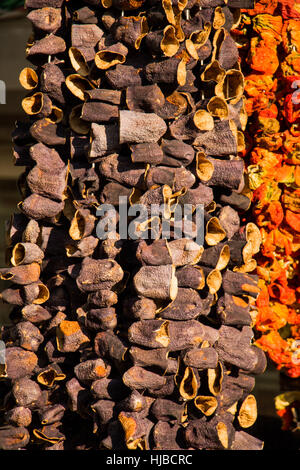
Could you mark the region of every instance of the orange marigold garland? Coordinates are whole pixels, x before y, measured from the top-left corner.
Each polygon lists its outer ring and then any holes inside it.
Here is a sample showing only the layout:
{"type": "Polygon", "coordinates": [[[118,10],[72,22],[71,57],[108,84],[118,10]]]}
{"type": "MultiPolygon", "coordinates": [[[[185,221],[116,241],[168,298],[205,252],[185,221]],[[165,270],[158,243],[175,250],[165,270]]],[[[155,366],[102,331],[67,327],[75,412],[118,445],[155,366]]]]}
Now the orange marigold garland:
{"type": "MultiPolygon", "coordinates": [[[[268,1],[262,0],[257,2],[253,10],[243,11],[242,20],[236,33],[236,40],[239,44],[245,73],[246,108],[249,118],[247,151],[248,162],[249,186],[253,193],[252,204],[256,224],[260,227],[262,238],[262,247],[257,259],[257,273],[260,278],[261,293],[257,301],[257,314],[255,320],[255,327],[258,332],[256,344],[266,351],[279,370],[291,378],[300,378],[300,310],[299,306],[300,292],[299,282],[300,224],[300,1],[290,0],[268,1]]],[[[300,404],[299,397],[295,391],[281,394],[275,401],[277,412],[283,419],[283,429],[295,427],[293,409],[300,404]]]]}

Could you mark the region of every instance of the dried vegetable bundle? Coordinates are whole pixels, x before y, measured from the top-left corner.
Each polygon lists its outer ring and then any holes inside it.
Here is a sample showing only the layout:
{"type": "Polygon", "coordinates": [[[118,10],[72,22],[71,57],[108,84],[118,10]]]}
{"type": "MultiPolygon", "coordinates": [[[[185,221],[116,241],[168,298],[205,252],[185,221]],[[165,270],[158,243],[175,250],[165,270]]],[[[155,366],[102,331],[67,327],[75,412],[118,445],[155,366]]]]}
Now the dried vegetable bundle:
{"type": "MultiPolygon", "coordinates": [[[[299,91],[300,81],[300,16],[297,2],[286,0],[275,2],[258,2],[253,10],[244,11],[239,29],[234,32],[236,39],[240,42],[240,53],[244,56],[245,88],[247,98],[246,107],[249,118],[249,135],[247,141],[249,186],[253,191],[253,211],[255,223],[259,226],[262,238],[261,252],[256,258],[258,262],[257,270],[261,292],[257,300],[258,311],[255,326],[260,335],[256,342],[269,356],[283,373],[294,379],[300,377],[300,318],[299,303],[300,293],[299,282],[300,216],[300,169],[299,165],[300,107],[299,91]]],[[[291,391],[288,398],[282,396],[276,400],[278,414],[286,419],[284,427],[295,426],[292,408],[299,408],[299,398],[295,399],[295,391],[291,391]]]]}
{"type": "Polygon", "coordinates": [[[245,222],[242,214],[249,208],[251,194],[246,183],[244,163],[237,153],[244,149],[243,132],[247,121],[244,104],[244,80],[239,64],[238,49],[229,31],[239,23],[239,7],[252,6],[251,2],[208,0],[199,1],[111,0],[97,1],[27,0],[28,16],[33,25],[33,36],[28,40],[27,57],[34,64],[21,72],[20,81],[29,92],[22,104],[28,120],[18,123],[13,136],[15,164],[26,167],[19,181],[22,200],[8,227],[8,259],[10,266],[1,270],[1,278],[13,282],[0,296],[14,307],[10,316],[14,326],[3,328],[2,339],[6,344],[6,364],[1,367],[2,425],[0,429],[1,449],[29,448],[58,449],[261,449],[263,443],[245,431],[255,422],[257,411],[253,394],[254,376],[265,370],[265,354],[252,343],[253,308],[259,292],[254,256],[260,249],[260,233],[255,224],[245,222]],[[194,211],[190,226],[197,229],[196,209],[201,203],[204,208],[204,243],[176,236],[174,211],[188,204],[194,211]],[[149,215],[143,223],[134,222],[130,237],[122,237],[124,209],[120,196],[133,208],[139,202],[149,215]],[[164,204],[163,215],[171,227],[169,239],[162,238],[162,215],[150,218],[153,204],[164,204]],[[154,218],[158,228],[151,240],[143,237],[154,218]],[[98,239],[100,223],[109,226],[109,239],[98,239]],[[104,203],[110,207],[101,217],[96,209],[104,203]]]}

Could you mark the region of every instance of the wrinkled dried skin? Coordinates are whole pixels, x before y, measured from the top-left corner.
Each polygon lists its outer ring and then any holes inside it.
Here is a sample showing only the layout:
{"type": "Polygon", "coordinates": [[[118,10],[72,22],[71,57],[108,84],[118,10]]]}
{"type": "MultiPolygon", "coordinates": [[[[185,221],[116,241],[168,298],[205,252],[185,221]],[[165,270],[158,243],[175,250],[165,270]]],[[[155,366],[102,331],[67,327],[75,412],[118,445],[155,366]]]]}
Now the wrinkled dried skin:
{"type": "Polygon", "coordinates": [[[123,271],[117,262],[113,260],[94,260],[90,258],[85,258],[82,264],[82,267],[79,275],[76,280],[78,287],[85,292],[90,292],[98,290],[100,288],[106,289],[112,287],[123,279],[123,271]]]}
{"type": "Polygon", "coordinates": [[[175,268],[171,265],[167,265],[163,266],[145,266],[141,268],[134,278],[134,286],[138,294],[154,299],[172,299],[176,298],[178,287],[177,279],[175,275],[175,268]]]}
{"type": "Polygon", "coordinates": [[[88,345],[90,341],[88,337],[84,334],[78,322],[72,321],[62,321],[59,325],[56,330],[57,342],[57,349],[61,352],[74,352],[81,348],[83,348],[88,345]]]}
{"type": "Polygon", "coordinates": [[[24,447],[28,444],[30,439],[30,435],[28,431],[25,427],[16,427],[7,425],[9,426],[2,426],[0,429],[0,448],[3,450],[17,450],[24,447]]]}

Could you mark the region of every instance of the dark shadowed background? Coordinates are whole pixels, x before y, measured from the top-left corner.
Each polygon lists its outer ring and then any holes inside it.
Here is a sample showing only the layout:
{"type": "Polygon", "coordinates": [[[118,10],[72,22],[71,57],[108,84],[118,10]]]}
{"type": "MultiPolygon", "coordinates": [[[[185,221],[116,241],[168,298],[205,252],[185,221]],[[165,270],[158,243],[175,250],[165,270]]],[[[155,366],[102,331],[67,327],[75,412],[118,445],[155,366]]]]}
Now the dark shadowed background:
{"type": "MultiPolygon", "coordinates": [[[[0,5],[0,79],[6,83],[6,104],[0,104],[0,265],[5,266],[5,222],[16,209],[16,205],[19,201],[19,196],[17,188],[17,180],[23,168],[13,166],[11,139],[11,134],[16,119],[22,119],[23,113],[21,106],[21,101],[25,94],[18,81],[19,73],[27,64],[25,58],[26,43],[31,31],[31,27],[22,10],[17,10],[1,13],[1,6],[8,2],[12,2],[17,0],[1,0],[0,5]]],[[[266,373],[257,378],[257,384],[254,391],[258,404],[259,419],[250,432],[265,441],[265,449],[300,449],[299,437],[292,433],[282,432],[280,419],[276,416],[274,408],[274,396],[279,393],[279,374],[271,364],[266,373]]],[[[9,308],[0,301],[0,324],[8,323],[9,308]]],[[[4,283],[0,280],[0,291],[4,290],[4,283]]]]}

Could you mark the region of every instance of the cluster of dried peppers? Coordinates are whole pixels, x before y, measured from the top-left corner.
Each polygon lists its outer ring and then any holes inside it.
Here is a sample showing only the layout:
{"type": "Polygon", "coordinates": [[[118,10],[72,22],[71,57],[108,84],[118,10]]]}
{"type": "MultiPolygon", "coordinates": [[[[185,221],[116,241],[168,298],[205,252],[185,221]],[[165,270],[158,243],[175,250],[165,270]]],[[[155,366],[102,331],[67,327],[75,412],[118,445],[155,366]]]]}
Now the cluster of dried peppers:
{"type": "MultiPolygon", "coordinates": [[[[257,273],[260,279],[261,292],[257,300],[258,311],[255,326],[260,335],[256,342],[268,355],[282,372],[292,378],[300,377],[300,313],[299,306],[300,290],[298,281],[300,272],[299,265],[300,233],[300,171],[299,162],[300,112],[299,88],[300,84],[300,17],[299,4],[293,0],[276,0],[271,2],[258,1],[253,10],[243,11],[241,26],[233,32],[240,45],[245,75],[246,108],[249,116],[249,131],[246,154],[249,154],[248,174],[250,187],[253,191],[253,211],[255,222],[259,226],[262,238],[262,247],[258,258],[257,273]]],[[[279,415],[285,418],[284,427],[295,426],[299,419],[292,415],[292,409],[299,402],[300,394],[293,391],[288,398],[279,397],[276,402],[279,415]]]]}
{"type": "Polygon", "coordinates": [[[262,442],[243,431],[255,422],[257,411],[253,394],[254,375],[262,372],[266,364],[264,352],[252,343],[252,313],[259,290],[253,256],[260,250],[259,228],[241,218],[250,205],[250,193],[245,182],[244,162],[237,154],[243,147],[243,131],[247,122],[244,105],[244,81],[238,59],[238,49],[229,31],[239,23],[241,1],[100,0],[27,0],[28,16],[33,25],[33,34],[28,43],[27,56],[34,66],[21,71],[20,80],[29,93],[22,103],[28,119],[18,124],[13,136],[15,163],[26,167],[18,183],[23,199],[8,228],[8,268],[1,269],[1,278],[13,282],[2,294],[2,300],[14,305],[11,315],[12,326],[3,328],[2,339],[6,344],[6,363],[1,368],[1,412],[0,445],[2,449],[30,448],[59,449],[261,449],[262,442]],[[116,209],[104,213],[114,227],[121,218],[120,196],[132,206],[140,202],[149,212],[149,220],[135,226],[136,237],[120,238],[121,225],[104,241],[97,237],[97,207],[105,203],[116,209]],[[190,238],[175,238],[174,210],[187,204],[204,206],[205,236],[203,246],[190,238]],[[151,205],[164,203],[164,219],[171,223],[170,239],[161,238],[162,216],[157,218],[159,228],[153,241],[142,236],[151,223],[151,205]]]}

